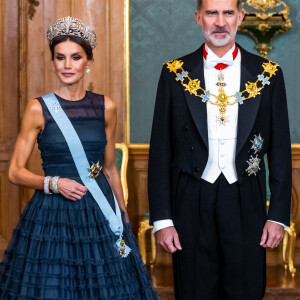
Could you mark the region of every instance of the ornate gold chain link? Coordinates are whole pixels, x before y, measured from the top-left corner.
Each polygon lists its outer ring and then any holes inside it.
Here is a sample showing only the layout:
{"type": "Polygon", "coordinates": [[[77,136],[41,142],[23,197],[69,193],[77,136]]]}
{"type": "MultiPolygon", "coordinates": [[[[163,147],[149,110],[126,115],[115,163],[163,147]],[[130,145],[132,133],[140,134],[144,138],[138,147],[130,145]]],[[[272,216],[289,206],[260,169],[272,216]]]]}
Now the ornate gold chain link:
{"type": "Polygon", "coordinates": [[[169,70],[177,75],[176,81],[180,81],[182,85],[191,95],[195,95],[197,97],[202,98],[202,102],[208,102],[219,107],[220,116],[218,118],[219,123],[224,125],[228,119],[225,115],[227,106],[229,105],[233,105],[236,103],[243,104],[244,101],[251,98],[255,98],[265,86],[270,84],[269,79],[276,74],[278,68],[278,64],[270,61],[262,65],[263,69],[264,69],[263,73],[258,75],[256,82],[250,82],[248,81],[245,85],[245,89],[241,92],[237,92],[233,95],[227,96],[222,85],[218,90],[219,94],[217,95],[213,94],[208,90],[203,89],[200,84],[201,84],[200,79],[191,79],[188,72],[182,68],[184,63],[180,60],[174,60],[166,63],[169,70]],[[232,98],[236,98],[234,102],[228,101],[232,98]],[[211,96],[216,99],[215,101],[211,100],[211,96]],[[267,72],[270,76],[264,76],[267,72]]]}

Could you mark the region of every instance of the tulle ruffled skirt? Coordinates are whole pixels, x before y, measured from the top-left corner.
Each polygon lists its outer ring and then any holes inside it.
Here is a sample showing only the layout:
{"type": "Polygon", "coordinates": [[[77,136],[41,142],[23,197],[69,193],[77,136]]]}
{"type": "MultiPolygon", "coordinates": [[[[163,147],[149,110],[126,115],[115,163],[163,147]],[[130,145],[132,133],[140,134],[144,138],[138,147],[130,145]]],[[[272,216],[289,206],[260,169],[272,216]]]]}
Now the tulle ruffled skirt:
{"type": "Polygon", "coordinates": [[[20,300],[43,299],[67,299],[111,300],[118,299],[147,300],[158,299],[157,295],[152,286],[151,280],[143,263],[134,237],[131,230],[131,225],[124,222],[124,239],[132,251],[127,258],[121,258],[114,246],[117,238],[110,229],[104,216],[89,192],[80,200],[75,202],[67,200],[60,195],[46,195],[41,191],[37,190],[25,209],[15,230],[11,241],[5,253],[4,258],[0,266],[0,299],[16,299],[20,300]]]}

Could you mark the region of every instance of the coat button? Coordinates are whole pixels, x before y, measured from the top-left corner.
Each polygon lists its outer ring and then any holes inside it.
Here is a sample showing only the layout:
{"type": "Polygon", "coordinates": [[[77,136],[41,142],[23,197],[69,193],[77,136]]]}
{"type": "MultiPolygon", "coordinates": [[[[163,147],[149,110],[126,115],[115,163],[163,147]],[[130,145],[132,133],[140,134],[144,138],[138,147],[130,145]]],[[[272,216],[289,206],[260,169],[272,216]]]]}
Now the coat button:
{"type": "Polygon", "coordinates": [[[184,127],[185,132],[186,131],[188,130],[188,126],[186,124],[184,127]]]}
{"type": "Polygon", "coordinates": [[[195,172],[199,172],[200,170],[200,168],[199,167],[195,167],[194,170],[195,172]]]}
{"type": "Polygon", "coordinates": [[[192,152],[193,150],[194,152],[195,147],[193,146],[190,148],[192,152]]]}

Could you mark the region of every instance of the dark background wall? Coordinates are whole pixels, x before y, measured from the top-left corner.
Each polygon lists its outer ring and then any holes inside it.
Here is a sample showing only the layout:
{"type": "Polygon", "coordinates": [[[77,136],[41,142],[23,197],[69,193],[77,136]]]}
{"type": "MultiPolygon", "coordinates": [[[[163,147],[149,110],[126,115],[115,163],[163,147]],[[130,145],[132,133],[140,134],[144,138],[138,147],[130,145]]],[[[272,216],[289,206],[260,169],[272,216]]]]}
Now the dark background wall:
{"type": "MultiPolygon", "coordinates": [[[[157,85],[162,65],[166,61],[180,57],[197,49],[204,41],[201,29],[197,25],[194,18],[194,12],[196,8],[196,0],[130,0],[130,69],[131,123],[131,143],[149,143],[157,85]]],[[[290,31],[277,37],[273,42],[273,49],[269,54],[267,58],[279,63],[284,72],[287,91],[292,143],[300,143],[300,73],[300,59],[295,56],[300,54],[300,1],[294,0],[284,0],[290,7],[290,16],[293,27],[290,31]]],[[[246,36],[238,34],[236,41],[249,51],[257,54],[253,40],[246,36]]]]}

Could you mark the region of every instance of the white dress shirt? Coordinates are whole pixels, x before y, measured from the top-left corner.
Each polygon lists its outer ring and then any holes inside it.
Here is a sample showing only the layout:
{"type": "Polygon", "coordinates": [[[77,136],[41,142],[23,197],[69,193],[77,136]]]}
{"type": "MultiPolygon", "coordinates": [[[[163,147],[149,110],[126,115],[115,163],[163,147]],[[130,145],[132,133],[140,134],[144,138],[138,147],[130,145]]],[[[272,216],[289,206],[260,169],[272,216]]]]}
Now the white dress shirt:
{"type": "MultiPolygon", "coordinates": [[[[209,155],[207,163],[201,178],[210,183],[214,183],[222,172],[229,184],[235,183],[238,179],[235,164],[238,117],[238,103],[227,106],[225,115],[228,121],[223,125],[218,122],[219,110],[218,106],[207,102],[206,106],[207,112],[208,139],[209,151],[209,155]]],[[[235,48],[235,44],[221,59],[205,44],[205,48],[207,52],[206,60],[204,57],[204,68],[205,88],[215,95],[219,94],[217,84],[219,71],[214,68],[217,63],[222,62],[228,64],[228,67],[222,70],[224,77],[224,81],[226,85],[224,88],[226,95],[233,95],[240,90],[241,66],[241,58],[240,49],[234,61],[232,54],[235,48]]],[[[174,226],[172,219],[166,219],[153,222],[153,233],[164,228],[174,226]]],[[[235,103],[235,97],[229,99],[230,103],[235,103]]],[[[287,226],[278,222],[267,220],[281,225],[286,228],[287,226]]],[[[210,100],[215,101],[216,99],[211,95],[210,100]]]]}

